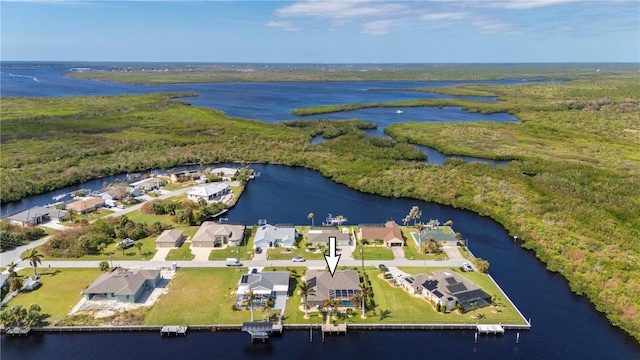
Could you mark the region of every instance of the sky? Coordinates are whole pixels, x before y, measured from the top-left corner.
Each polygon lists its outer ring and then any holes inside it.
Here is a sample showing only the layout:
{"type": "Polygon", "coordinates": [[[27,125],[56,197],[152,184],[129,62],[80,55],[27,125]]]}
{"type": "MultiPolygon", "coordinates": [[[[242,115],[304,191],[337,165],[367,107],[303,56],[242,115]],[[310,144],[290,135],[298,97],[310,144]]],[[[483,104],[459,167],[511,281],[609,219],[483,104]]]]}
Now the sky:
{"type": "Polygon", "coordinates": [[[517,63],[550,62],[640,62],[640,0],[606,0],[588,1],[566,0],[519,0],[499,1],[483,0],[381,1],[325,1],[313,0],[291,1],[120,1],[0,0],[0,60],[5,61],[102,61],[191,62],[296,63],[517,63]]]}

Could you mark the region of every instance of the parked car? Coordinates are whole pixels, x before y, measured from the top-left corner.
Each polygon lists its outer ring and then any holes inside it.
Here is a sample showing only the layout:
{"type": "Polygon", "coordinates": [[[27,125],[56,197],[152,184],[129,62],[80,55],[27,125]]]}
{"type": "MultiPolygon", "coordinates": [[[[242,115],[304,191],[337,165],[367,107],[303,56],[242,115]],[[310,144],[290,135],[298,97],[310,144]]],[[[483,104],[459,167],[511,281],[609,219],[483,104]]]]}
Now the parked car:
{"type": "Polygon", "coordinates": [[[133,240],[129,238],[124,238],[119,244],[125,249],[129,248],[134,246],[135,244],[133,240]]]}
{"type": "Polygon", "coordinates": [[[256,247],[256,254],[261,254],[262,252],[262,251],[261,247],[256,247]]]}
{"type": "Polygon", "coordinates": [[[226,261],[226,266],[241,266],[243,265],[238,259],[234,258],[227,258],[226,261]]]}
{"type": "Polygon", "coordinates": [[[295,262],[303,262],[306,260],[303,257],[297,256],[293,258],[292,261],[295,262]]]}
{"type": "Polygon", "coordinates": [[[462,268],[463,266],[463,270],[467,272],[471,272],[475,270],[474,269],[471,264],[467,262],[468,263],[463,263],[462,268]]]}
{"type": "Polygon", "coordinates": [[[379,264],[378,267],[380,270],[385,272],[389,270],[388,269],[384,264],[379,264]]]}

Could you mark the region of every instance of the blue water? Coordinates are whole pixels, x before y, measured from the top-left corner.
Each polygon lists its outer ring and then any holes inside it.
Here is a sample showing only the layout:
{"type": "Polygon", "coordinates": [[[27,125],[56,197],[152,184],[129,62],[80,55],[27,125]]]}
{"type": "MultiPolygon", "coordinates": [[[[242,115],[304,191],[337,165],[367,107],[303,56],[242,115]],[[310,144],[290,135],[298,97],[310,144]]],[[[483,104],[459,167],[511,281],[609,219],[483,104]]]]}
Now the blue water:
{"type": "MultiPolygon", "coordinates": [[[[560,275],[548,272],[532,253],[524,250],[512,240],[501,226],[492,220],[467,211],[411,199],[384,198],[358,192],[307,169],[270,165],[253,164],[252,168],[262,173],[260,177],[251,182],[237,204],[228,214],[230,220],[241,220],[251,223],[264,218],[273,223],[280,222],[302,224],[308,223],[307,214],[313,212],[318,220],[328,213],[346,216],[351,224],[379,222],[391,219],[400,221],[414,205],[420,206],[424,221],[434,217],[442,221],[452,220],[455,230],[462,233],[472,252],[490,262],[490,273],[527,318],[531,318],[533,330],[520,332],[520,343],[515,345],[516,332],[511,331],[502,336],[481,336],[475,345],[473,331],[350,331],[347,336],[328,337],[322,343],[319,331],[314,333],[313,342],[309,341],[309,331],[286,331],[282,337],[274,338],[268,344],[250,345],[248,335],[240,332],[190,333],[184,338],[163,339],[156,333],[44,334],[35,334],[26,338],[0,339],[1,359],[143,359],[152,358],[291,359],[319,359],[334,358],[347,359],[454,358],[497,359],[640,359],[640,344],[622,331],[610,325],[605,316],[600,313],[584,298],[571,293],[566,282],[560,275]]],[[[86,94],[95,93],[103,86],[109,91],[120,87],[124,92],[129,86],[131,94],[141,87],[98,82],[82,82],[78,88],[71,86],[76,82],[51,76],[65,84],[57,93],[68,95],[89,87],[86,94]]],[[[69,192],[72,187],[55,192],[23,199],[24,204],[48,201],[55,194],[69,192]]],[[[7,87],[4,67],[2,77],[3,96],[7,87]]],[[[101,187],[103,180],[97,180],[94,186],[101,187]]]]}

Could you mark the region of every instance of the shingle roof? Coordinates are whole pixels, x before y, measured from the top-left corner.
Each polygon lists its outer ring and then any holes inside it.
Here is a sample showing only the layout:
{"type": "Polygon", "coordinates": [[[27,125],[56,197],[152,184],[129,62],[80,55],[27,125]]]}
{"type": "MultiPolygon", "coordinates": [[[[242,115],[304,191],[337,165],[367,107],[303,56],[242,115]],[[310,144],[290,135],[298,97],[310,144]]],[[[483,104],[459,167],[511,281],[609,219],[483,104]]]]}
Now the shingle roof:
{"type": "Polygon", "coordinates": [[[158,277],[160,273],[160,270],[154,269],[135,269],[131,270],[118,270],[108,273],[102,275],[90,286],[85,291],[86,294],[97,294],[112,293],[115,295],[134,295],[140,288],[146,280],[154,279],[158,277]]]}
{"type": "Polygon", "coordinates": [[[402,233],[398,225],[393,221],[389,221],[385,223],[384,227],[361,227],[361,238],[364,239],[374,240],[375,239],[381,239],[386,242],[391,241],[403,241],[402,233]]]}
{"type": "Polygon", "coordinates": [[[26,223],[34,220],[34,218],[45,215],[45,214],[52,218],[58,219],[64,217],[67,213],[67,211],[57,209],[53,208],[49,208],[38,206],[32,208],[10,216],[7,218],[10,220],[26,223]]]}
{"type": "Polygon", "coordinates": [[[105,200],[101,198],[86,198],[88,199],[84,199],[78,200],[66,205],[66,208],[69,209],[77,211],[83,211],[89,209],[91,209],[97,206],[105,203],[105,200]]]}
{"type": "Polygon", "coordinates": [[[155,242],[158,243],[166,243],[175,244],[182,236],[183,232],[182,230],[170,229],[171,230],[166,230],[157,238],[155,242]]]}
{"type": "Polygon", "coordinates": [[[324,230],[316,231],[318,230],[313,230],[308,233],[308,242],[320,242],[322,243],[327,242],[330,236],[335,236],[338,242],[346,241],[350,241],[350,236],[347,232],[346,234],[338,230],[332,229],[334,230],[324,230]]]}
{"type": "Polygon", "coordinates": [[[360,281],[358,272],[354,270],[347,270],[335,271],[333,278],[328,270],[315,270],[311,269],[307,271],[306,280],[316,293],[308,296],[308,301],[322,301],[329,298],[331,290],[353,290],[360,293],[360,281]]]}
{"type": "Polygon", "coordinates": [[[244,235],[245,226],[241,225],[221,224],[211,221],[204,221],[192,239],[192,243],[203,242],[209,242],[214,240],[216,235],[228,236],[228,241],[238,241],[242,239],[244,235]]]}
{"type": "Polygon", "coordinates": [[[239,286],[239,290],[246,291],[258,288],[267,289],[271,291],[280,291],[288,288],[289,282],[289,272],[283,271],[275,271],[273,272],[263,272],[259,273],[242,275],[239,286]]]}

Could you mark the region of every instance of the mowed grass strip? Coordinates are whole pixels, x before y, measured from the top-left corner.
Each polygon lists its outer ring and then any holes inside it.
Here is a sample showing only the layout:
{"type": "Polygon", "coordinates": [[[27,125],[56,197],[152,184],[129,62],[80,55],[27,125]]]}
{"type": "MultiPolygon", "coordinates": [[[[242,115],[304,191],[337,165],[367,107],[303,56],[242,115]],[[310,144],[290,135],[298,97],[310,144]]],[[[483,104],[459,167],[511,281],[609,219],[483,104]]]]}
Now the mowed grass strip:
{"type": "MultiPolygon", "coordinates": [[[[85,289],[95,281],[102,273],[96,268],[71,268],[57,269],[39,269],[40,279],[42,286],[34,291],[20,293],[6,305],[8,309],[16,305],[20,305],[24,308],[28,308],[31,304],[38,304],[42,309],[42,313],[51,315],[47,320],[51,326],[64,319],[72,308],[83,298],[81,291],[85,289]]],[[[18,275],[25,276],[33,275],[33,268],[27,268],[20,271],[18,275]]]]}

